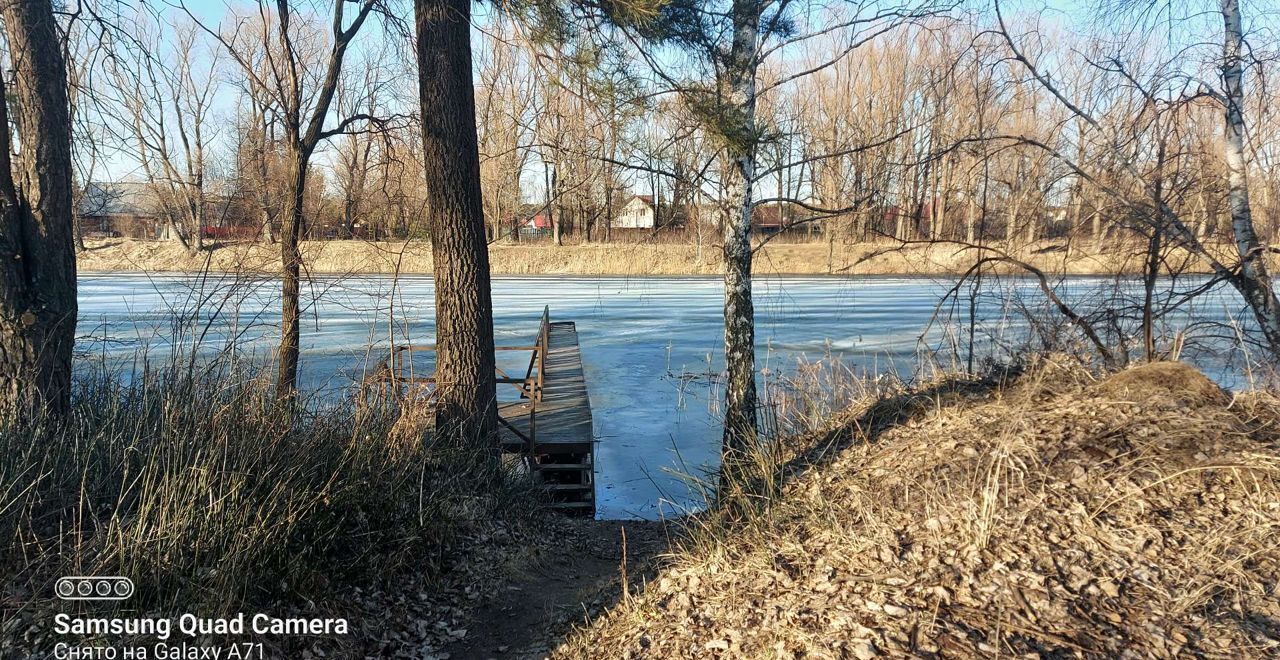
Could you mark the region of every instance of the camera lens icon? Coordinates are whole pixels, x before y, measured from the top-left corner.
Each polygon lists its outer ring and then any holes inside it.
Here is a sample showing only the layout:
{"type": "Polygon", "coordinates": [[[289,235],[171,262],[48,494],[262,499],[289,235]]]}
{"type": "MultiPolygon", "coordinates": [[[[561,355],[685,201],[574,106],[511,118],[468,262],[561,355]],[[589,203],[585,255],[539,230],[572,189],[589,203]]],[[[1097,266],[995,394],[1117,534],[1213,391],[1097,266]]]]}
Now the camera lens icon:
{"type": "Polygon", "coordinates": [[[55,582],[55,594],[62,600],[123,600],[128,598],[134,593],[134,585],[129,578],[121,576],[65,576],[55,582]]]}

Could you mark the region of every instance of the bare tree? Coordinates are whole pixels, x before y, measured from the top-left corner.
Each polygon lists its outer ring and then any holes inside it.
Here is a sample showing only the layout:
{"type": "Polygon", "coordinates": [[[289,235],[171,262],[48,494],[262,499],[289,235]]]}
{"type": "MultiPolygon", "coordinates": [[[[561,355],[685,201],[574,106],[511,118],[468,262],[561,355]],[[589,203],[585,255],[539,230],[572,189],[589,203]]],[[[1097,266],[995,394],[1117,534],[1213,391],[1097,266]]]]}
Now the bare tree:
{"type": "MultiPolygon", "coordinates": [[[[1222,80],[1220,90],[1177,72],[1144,77],[1135,65],[1113,54],[1106,63],[1091,64],[1100,75],[1115,79],[1115,90],[1134,90],[1135,102],[1114,104],[1112,121],[1118,120],[1119,130],[1145,134],[1140,118],[1152,108],[1162,108],[1163,113],[1175,113],[1211,97],[1221,104],[1225,126],[1222,140],[1225,163],[1225,190],[1236,263],[1226,263],[1203,242],[1187,217],[1188,210],[1163,202],[1164,194],[1157,189],[1162,180],[1145,173],[1140,158],[1149,153],[1138,140],[1125,139],[1107,119],[1096,116],[1039,66],[1007,25],[996,1],[998,31],[1012,56],[1039,87],[1047,91],[1058,104],[1079,119],[1095,142],[1105,145],[1100,155],[1087,162],[1077,160],[1053,143],[1019,134],[1002,136],[1046,151],[1091,185],[1119,202],[1126,210],[1149,219],[1172,242],[1208,263],[1215,275],[1238,290],[1249,307],[1272,353],[1280,353],[1280,306],[1265,261],[1265,248],[1255,229],[1248,187],[1243,56],[1244,43],[1239,0],[1220,0],[1219,9],[1223,22],[1223,48],[1216,64],[1222,80]],[[1157,89],[1172,87],[1172,93],[1162,96],[1157,89]]],[[[1096,106],[1116,93],[1095,88],[1091,105],[1096,106]]],[[[1117,3],[1126,9],[1152,5],[1146,1],[1117,3]]]]}
{"type": "Polygon", "coordinates": [[[1243,61],[1245,46],[1239,0],[1219,0],[1224,25],[1221,70],[1223,86],[1225,125],[1224,151],[1227,168],[1227,200],[1237,252],[1240,259],[1240,273],[1233,281],[1249,304],[1274,353],[1280,358],[1280,307],[1265,260],[1265,250],[1255,230],[1249,192],[1245,143],[1247,130],[1244,117],[1245,101],[1243,61]]]}
{"type": "MultiPolygon", "coordinates": [[[[349,132],[343,135],[336,150],[336,161],[333,168],[341,199],[341,215],[338,238],[353,239],[357,223],[364,213],[369,210],[369,184],[377,155],[376,150],[378,142],[386,138],[384,132],[374,125],[367,130],[349,132]]],[[[347,83],[339,87],[337,106],[340,116],[351,116],[361,113],[376,117],[380,111],[379,98],[383,90],[378,68],[368,67],[358,76],[346,75],[347,83]]]]}
{"type": "Polygon", "coordinates": [[[93,178],[106,159],[109,139],[100,108],[101,100],[94,73],[99,64],[101,31],[94,22],[72,21],[68,27],[63,56],[68,69],[68,92],[71,122],[73,164],[75,180],[72,192],[73,234],[77,251],[85,250],[83,226],[79,218],[87,211],[101,211],[91,207],[105,202],[105,195],[93,200],[90,192],[94,185],[93,178]]]}
{"type": "Polygon", "coordinates": [[[354,124],[377,120],[364,112],[340,117],[334,127],[325,129],[349,46],[377,5],[377,0],[361,0],[348,25],[345,0],[334,0],[327,44],[316,40],[320,35],[307,24],[289,0],[258,1],[256,19],[242,18],[224,33],[205,28],[219,40],[251,85],[268,97],[283,129],[282,139],[287,170],[280,236],[282,277],[281,339],[278,354],[277,396],[291,399],[296,393],[299,360],[301,308],[300,293],[302,258],[299,246],[306,222],[304,206],[311,158],[322,141],[349,130],[354,124]],[[257,22],[256,29],[246,29],[246,24],[257,22]]]}
{"type": "Polygon", "coordinates": [[[521,47],[505,19],[499,15],[492,27],[486,31],[487,47],[478,54],[477,91],[477,127],[479,134],[482,185],[486,215],[491,226],[490,239],[495,241],[503,237],[519,210],[521,194],[521,177],[532,154],[525,144],[529,141],[528,116],[534,100],[535,78],[524,55],[528,50],[521,47]]]}
{"type": "Polygon", "coordinates": [[[169,235],[193,254],[203,249],[203,231],[206,223],[208,173],[210,168],[210,151],[216,139],[213,123],[214,101],[218,91],[219,51],[201,46],[200,32],[195,25],[151,24],[145,12],[135,17],[135,32],[112,39],[108,69],[118,123],[130,153],[137,159],[166,219],[169,235]]]}

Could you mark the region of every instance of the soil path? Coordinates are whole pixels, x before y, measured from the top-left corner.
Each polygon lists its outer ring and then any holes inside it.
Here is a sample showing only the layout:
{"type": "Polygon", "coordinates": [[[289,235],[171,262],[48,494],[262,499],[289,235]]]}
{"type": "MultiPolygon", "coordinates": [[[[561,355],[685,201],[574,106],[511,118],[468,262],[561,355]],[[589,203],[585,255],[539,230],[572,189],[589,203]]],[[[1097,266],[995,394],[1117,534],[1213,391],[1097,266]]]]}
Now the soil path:
{"type": "Polygon", "coordinates": [[[576,521],[566,527],[566,532],[555,551],[514,577],[505,588],[478,609],[469,624],[467,636],[445,649],[450,660],[523,659],[545,657],[572,626],[608,608],[619,598],[623,569],[623,530],[626,538],[626,569],[628,581],[634,582],[657,555],[666,551],[668,544],[667,532],[660,523],[645,521],[576,521]]]}

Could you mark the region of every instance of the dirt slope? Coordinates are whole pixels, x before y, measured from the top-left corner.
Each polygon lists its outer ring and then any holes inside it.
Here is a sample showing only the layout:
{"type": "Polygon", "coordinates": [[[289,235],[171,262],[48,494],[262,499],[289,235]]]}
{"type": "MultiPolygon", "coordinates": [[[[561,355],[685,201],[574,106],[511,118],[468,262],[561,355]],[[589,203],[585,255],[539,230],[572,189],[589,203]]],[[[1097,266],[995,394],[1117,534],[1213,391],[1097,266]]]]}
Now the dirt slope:
{"type": "MultiPolygon", "coordinates": [[[[1075,368],[1041,368],[1000,391],[926,409],[793,478],[773,510],[731,537],[682,553],[644,592],[571,637],[556,653],[563,658],[803,658],[938,657],[1276,657],[1280,652],[1280,430],[1280,403],[1266,395],[1229,396],[1188,366],[1156,363],[1098,382],[1075,368]]],[[[858,437],[867,417],[854,410],[840,434],[858,437]]]]}

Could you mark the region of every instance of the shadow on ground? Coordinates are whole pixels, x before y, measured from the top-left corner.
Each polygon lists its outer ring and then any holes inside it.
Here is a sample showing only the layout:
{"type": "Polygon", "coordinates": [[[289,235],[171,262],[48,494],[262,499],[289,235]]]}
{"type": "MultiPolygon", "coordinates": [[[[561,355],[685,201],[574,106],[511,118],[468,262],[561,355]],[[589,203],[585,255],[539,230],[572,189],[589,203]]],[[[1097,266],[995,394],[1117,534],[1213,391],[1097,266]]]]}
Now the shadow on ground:
{"type": "Polygon", "coordinates": [[[445,649],[450,660],[501,658],[542,658],[555,648],[574,625],[584,623],[608,610],[623,598],[623,576],[633,594],[655,568],[655,559],[670,548],[669,525],[651,521],[614,521],[566,520],[557,550],[519,573],[497,594],[475,612],[466,637],[445,649]]]}

